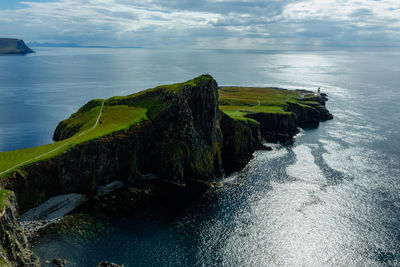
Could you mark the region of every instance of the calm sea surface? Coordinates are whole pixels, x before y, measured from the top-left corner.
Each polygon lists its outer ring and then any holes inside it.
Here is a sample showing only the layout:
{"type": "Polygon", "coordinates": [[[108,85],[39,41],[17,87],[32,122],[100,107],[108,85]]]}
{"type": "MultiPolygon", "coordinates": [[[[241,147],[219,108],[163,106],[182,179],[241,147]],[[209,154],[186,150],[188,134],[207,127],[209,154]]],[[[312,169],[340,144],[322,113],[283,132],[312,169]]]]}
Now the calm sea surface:
{"type": "Polygon", "coordinates": [[[129,219],[113,219],[106,222],[107,230],[99,235],[76,238],[61,236],[43,236],[33,250],[44,260],[59,257],[69,260],[72,266],[95,266],[99,261],[107,260],[128,266],[381,266],[400,266],[400,51],[287,52],[210,50],[182,51],[135,49],[94,49],[36,48],[37,53],[26,56],[0,56],[0,152],[49,143],[57,123],[67,117],[90,99],[124,95],[161,84],[184,81],[203,73],[210,73],[222,85],[270,86],[312,89],[319,87],[329,95],[328,108],[334,116],[334,120],[321,123],[317,129],[303,129],[292,144],[275,145],[272,152],[256,152],[255,157],[245,169],[226,178],[222,187],[208,191],[198,200],[172,212],[161,208],[142,212],[129,219]]]}

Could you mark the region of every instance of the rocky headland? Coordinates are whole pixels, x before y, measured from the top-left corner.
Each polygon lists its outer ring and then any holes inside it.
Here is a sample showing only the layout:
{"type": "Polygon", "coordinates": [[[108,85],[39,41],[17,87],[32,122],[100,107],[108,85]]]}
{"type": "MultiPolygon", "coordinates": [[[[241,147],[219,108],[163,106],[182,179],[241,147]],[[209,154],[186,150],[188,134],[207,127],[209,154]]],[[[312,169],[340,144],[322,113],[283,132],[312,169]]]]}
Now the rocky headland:
{"type": "Polygon", "coordinates": [[[0,38],[0,55],[3,54],[15,54],[24,55],[30,53],[34,53],[34,51],[26,45],[24,41],[19,39],[4,38],[0,38]]]}
{"type": "Polygon", "coordinates": [[[317,125],[320,121],[333,118],[325,107],[326,96],[303,91],[294,91],[272,88],[220,87],[211,75],[203,75],[183,83],[161,86],[130,95],[114,97],[104,100],[91,100],[69,118],[59,123],[54,133],[55,143],[35,148],[0,153],[0,188],[5,196],[0,199],[0,217],[0,262],[7,266],[36,266],[38,262],[34,255],[29,252],[26,237],[19,221],[19,215],[44,203],[49,206],[48,200],[60,195],[79,194],[106,209],[124,203],[124,212],[130,212],[130,208],[142,200],[162,194],[171,194],[174,190],[190,192],[216,185],[223,176],[246,165],[256,149],[270,149],[264,145],[264,141],[289,141],[298,131],[298,126],[309,124],[317,125]],[[117,196],[110,198],[104,197],[113,192],[118,192],[117,196]]]}

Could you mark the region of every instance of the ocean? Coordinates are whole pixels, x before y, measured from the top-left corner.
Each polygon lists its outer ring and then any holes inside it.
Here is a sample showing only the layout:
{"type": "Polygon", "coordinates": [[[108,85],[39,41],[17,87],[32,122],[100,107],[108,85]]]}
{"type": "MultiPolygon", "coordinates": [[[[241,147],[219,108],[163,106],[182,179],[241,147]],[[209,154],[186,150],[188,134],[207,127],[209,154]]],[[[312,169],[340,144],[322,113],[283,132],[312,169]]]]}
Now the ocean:
{"type": "Polygon", "coordinates": [[[209,73],[222,85],[273,87],[315,90],[319,87],[330,98],[326,106],[334,116],[333,120],[320,123],[319,127],[302,129],[293,142],[282,144],[271,144],[273,151],[259,151],[244,169],[225,178],[221,187],[211,189],[197,199],[174,208],[165,207],[143,210],[127,218],[109,218],[105,219],[103,230],[85,235],[44,235],[33,245],[33,250],[44,261],[58,257],[67,259],[71,266],[96,266],[98,262],[106,260],[127,266],[400,266],[400,52],[395,50],[297,51],[197,50],[67,48],[33,48],[37,53],[24,56],[0,56],[0,152],[51,143],[53,132],[58,123],[91,99],[129,94],[162,84],[185,81],[204,73],[209,73]]]}

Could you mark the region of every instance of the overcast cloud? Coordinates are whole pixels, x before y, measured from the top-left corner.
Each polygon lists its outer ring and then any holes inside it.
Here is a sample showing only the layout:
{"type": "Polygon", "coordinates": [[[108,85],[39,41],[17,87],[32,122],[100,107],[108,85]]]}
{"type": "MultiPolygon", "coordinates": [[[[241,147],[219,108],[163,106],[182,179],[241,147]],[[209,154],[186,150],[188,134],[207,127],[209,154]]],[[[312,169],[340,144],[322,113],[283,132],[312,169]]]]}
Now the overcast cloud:
{"type": "Polygon", "coordinates": [[[0,36],[22,38],[30,42],[71,42],[83,45],[95,45],[163,47],[230,48],[263,49],[344,46],[381,46],[385,47],[400,46],[400,0],[308,0],[302,1],[280,0],[179,0],[64,0],[48,2],[41,0],[41,2],[19,2],[19,8],[0,7],[0,36]]]}

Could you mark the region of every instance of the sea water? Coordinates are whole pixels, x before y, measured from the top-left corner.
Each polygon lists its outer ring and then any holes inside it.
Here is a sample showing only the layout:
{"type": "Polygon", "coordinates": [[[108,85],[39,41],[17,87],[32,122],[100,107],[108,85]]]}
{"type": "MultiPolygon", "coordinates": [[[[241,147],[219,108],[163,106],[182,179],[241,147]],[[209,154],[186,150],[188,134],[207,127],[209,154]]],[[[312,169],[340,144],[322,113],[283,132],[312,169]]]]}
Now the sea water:
{"type": "Polygon", "coordinates": [[[377,266],[400,265],[400,52],[384,50],[310,51],[179,50],[143,49],[35,48],[37,53],[25,56],[0,56],[0,152],[49,143],[57,123],[67,117],[90,99],[129,94],[162,84],[185,81],[204,73],[209,73],[222,85],[255,86],[272,86],[293,89],[299,88],[313,90],[319,87],[330,96],[326,106],[334,116],[334,120],[324,122],[317,128],[303,129],[290,144],[273,144],[274,151],[257,151],[254,158],[244,169],[225,178],[221,187],[211,189],[198,199],[175,207],[158,207],[141,211],[128,218],[102,218],[106,228],[92,234],[79,236],[47,235],[39,238],[32,250],[45,261],[58,257],[67,259],[72,266],[95,266],[98,262],[106,260],[127,266],[377,266]]]}

